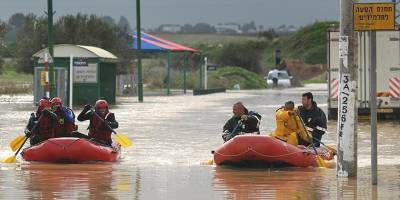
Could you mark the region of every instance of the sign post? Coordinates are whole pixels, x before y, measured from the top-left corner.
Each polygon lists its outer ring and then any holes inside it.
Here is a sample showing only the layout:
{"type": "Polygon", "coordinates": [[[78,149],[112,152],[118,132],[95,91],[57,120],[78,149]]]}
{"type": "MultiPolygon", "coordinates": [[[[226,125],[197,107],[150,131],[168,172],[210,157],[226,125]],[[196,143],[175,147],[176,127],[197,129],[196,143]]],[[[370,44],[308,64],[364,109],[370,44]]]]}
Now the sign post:
{"type": "Polygon", "coordinates": [[[141,11],[140,0],[136,0],[136,11],[137,33],[137,60],[138,86],[138,100],[139,102],[143,102],[143,87],[142,68],[142,62],[141,47],[142,49],[141,42],[141,11]]]}
{"type": "Polygon", "coordinates": [[[353,9],[354,31],[369,31],[371,56],[370,57],[370,101],[369,101],[371,121],[371,176],[373,185],[377,185],[377,117],[377,104],[376,106],[377,98],[376,96],[377,92],[376,84],[377,62],[376,54],[377,56],[376,47],[376,31],[383,30],[395,30],[395,3],[357,3],[353,5],[353,9]]]}
{"type": "Polygon", "coordinates": [[[46,52],[44,55],[44,65],[45,87],[45,96],[48,98],[50,98],[49,81],[49,62],[48,55],[46,52]]]}
{"type": "Polygon", "coordinates": [[[208,78],[207,75],[207,70],[208,62],[207,57],[204,57],[204,88],[206,91],[208,86],[207,84],[208,80],[206,79],[208,78]]]}
{"type": "Polygon", "coordinates": [[[357,96],[357,89],[356,85],[357,81],[357,68],[356,56],[357,54],[355,46],[357,39],[353,30],[352,13],[352,0],[341,0],[340,5],[341,9],[340,18],[339,56],[340,62],[339,77],[339,91],[337,131],[338,143],[337,166],[337,177],[357,177],[357,129],[356,125],[357,119],[357,111],[358,111],[356,102],[357,96]]]}
{"type": "Polygon", "coordinates": [[[69,78],[69,106],[72,110],[73,102],[73,77],[74,69],[73,58],[74,58],[72,54],[70,56],[70,61],[69,78]]]}
{"type": "MultiPolygon", "coordinates": [[[[53,15],[55,14],[53,11],[53,0],[48,0],[48,8],[47,12],[48,20],[48,50],[51,58],[54,58],[54,54],[53,43],[54,43],[53,38],[53,15]]],[[[48,64],[49,66],[49,70],[48,68],[49,74],[49,96],[46,96],[50,98],[57,96],[56,86],[55,79],[54,62],[49,62],[48,64]]]]}

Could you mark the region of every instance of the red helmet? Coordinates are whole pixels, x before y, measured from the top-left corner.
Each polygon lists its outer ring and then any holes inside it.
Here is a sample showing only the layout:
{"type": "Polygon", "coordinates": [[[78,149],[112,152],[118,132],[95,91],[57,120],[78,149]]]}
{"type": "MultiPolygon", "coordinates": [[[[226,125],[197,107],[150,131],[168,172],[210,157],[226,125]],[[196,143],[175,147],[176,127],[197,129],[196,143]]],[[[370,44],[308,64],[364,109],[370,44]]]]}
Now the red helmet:
{"type": "Polygon", "coordinates": [[[62,102],[61,98],[57,97],[54,97],[51,101],[51,106],[57,106],[55,105],[62,107],[62,102]]]}
{"type": "Polygon", "coordinates": [[[97,100],[95,106],[95,110],[97,111],[101,109],[106,109],[107,112],[108,110],[108,104],[106,100],[97,100]]]}
{"type": "Polygon", "coordinates": [[[41,99],[40,101],[39,99],[38,106],[38,111],[42,111],[46,108],[50,108],[51,106],[51,105],[48,99],[41,99]]]}

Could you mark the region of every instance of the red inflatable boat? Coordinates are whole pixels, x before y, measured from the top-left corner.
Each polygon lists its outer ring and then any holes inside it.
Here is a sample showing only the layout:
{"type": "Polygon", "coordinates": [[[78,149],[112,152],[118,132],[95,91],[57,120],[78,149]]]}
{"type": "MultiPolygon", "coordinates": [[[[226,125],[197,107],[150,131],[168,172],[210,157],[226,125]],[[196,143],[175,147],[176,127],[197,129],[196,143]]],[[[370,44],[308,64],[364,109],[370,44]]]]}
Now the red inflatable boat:
{"type": "MultiPolygon", "coordinates": [[[[214,162],[218,165],[240,165],[257,164],[270,165],[278,167],[283,166],[289,166],[302,167],[317,166],[316,161],[317,157],[314,150],[311,148],[306,148],[303,146],[295,146],[269,136],[255,135],[239,135],[230,140],[222,145],[214,151],[214,162]]],[[[332,160],[334,156],[332,152],[323,148],[317,148],[317,153],[325,160],[332,160]]]]}
{"type": "Polygon", "coordinates": [[[120,156],[120,146],[114,147],[105,146],[85,139],[70,137],[64,138],[55,138],[49,139],[37,145],[24,149],[22,153],[21,153],[24,160],[29,161],[52,162],[72,163],[93,162],[99,161],[106,162],[115,162],[120,156]]]}

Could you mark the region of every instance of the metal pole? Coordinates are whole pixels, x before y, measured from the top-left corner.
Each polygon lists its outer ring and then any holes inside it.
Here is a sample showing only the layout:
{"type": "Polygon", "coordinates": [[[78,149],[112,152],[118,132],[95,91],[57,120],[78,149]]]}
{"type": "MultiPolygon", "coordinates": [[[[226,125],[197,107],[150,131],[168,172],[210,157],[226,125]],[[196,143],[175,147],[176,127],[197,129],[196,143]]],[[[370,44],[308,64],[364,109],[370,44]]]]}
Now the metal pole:
{"type": "Polygon", "coordinates": [[[184,58],[183,73],[183,86],[184,94],[186,94],[187,87],[186,83],[187,85],[186,80],[186,69],[188,62],[188,56],[186,51],[184,54],[184,58]]]}
{"type": "Polygon", "coordinates": [[[138,100],[139,102],[143,102],[143,86],[142,71],[141,50],[141,27],[140,8],[140,0],[136,0],[136,10],[137,28],[137,62],[138,70],[137,68],[138,76],[138,100]]]}
{"type": "Polygon", "coordinates": [[[207,67],[208,63],[207,58],[206,56],[204,59],[204,89],[208,90],[207,89],[208,87],[207,83],[208,81],[207,77],[208,79],[207,74],[207,67]]]}
{"type": "Polygon", "coordinates": [[[367,70],[366,53],[367,53],[366,48],[366,32],[363,32],[363,59],[362,57],[364,65],[363,67],[364,71],[364,87],[363,85],[364,89],[364,108],[367,108],[368,103],[367,98],[367,70]]]}
{"type": "Polygon", "coordinates": [[[49,86],[49,70],[48,68],[49,64],[48,59],[48,55],[46,52],[44,55],[44,63],[45,79],[45,96],[49,98],[50,97],[49,86]]]}
{"type": "Polygon", "coordinates": [[[340,0],[340,9],[341,7],[340,19],[339,56],[340,60],[340,87],[338,115],[338,125],[337,129],[338,141],[337,177],[357,177],[357,116],[358,112],[357,105],[357,71],[356,50],[357,39],[354,32],[352,18],[353,13],[352,8],[353,0],[340,0]]]}
{"type": "Polygon", "coordinates": [[[168,97],[170,94],[170,70],[171,58],[170,51],[168,51],[167,54],[167,75],[166,79],[167,93],[168,97]]]}
{"type": "Polygon", "coordinates": [[[331,37],[330,39],[331,34],[331,30],[330,28],[327,32],[327,39],[328,43],[327,48],[327,55],[328,71],[327,70],[328,76],[328,81],[327,79],[328,85],[327,83],[328,91],[328,99],[327,97],[328,105],[328,116],[329,118],[331,107],[331,65],[331,50],[330,52],[331,44],[331,37]]]}
{"type": "Polygon", "coordinates": [[[377,71],[377,63],[376,52],[377,54],[376,45],[376,31],[372,31],[371,34],[370,42],[371,48],[371,59],[370,82],[371,86],[370,97],[370,102],[371,124],[371,169],[372,183],[373,185],[377,185],[377,112],[376,108],[377,96],[376,98],[377,89],[376,85],[377,79],[376,75],[377,71]]]}
{"type": "Polygon", "coordinates": [[[358,58],[360,58],[359,65],[358,73],[360,76],[357,83],[359,91],[361,91],[359,95],[360,95],[361,103],[359,106],[362,107],[362,95],[363,96],[362,92],[364,85],[363,87],[362,81],[363,83],[362,74],[363,73],[362,66],[363,66],[362,59],[362,42],[361,44],[362,38],[362,32],[358,32],[358,33],[357,37],[360,42],[358,46],[358,58]]]}
{"type": "Polygon", "coordinates": [[[204,67],[203,67],[201,62],[200,61],[199,74],[199,88],[202,89],[203,89],[203,71],[204,67]]]}
{"type": "Polygon", "coordinates": [[[69,106],[72,110],[73,104],[73,74],[74,70],[73,63],[73,56],[71,53],[70,57],[70,61],[69,78],[69,106]]]}
{"type": "Polygon", "coordinates": [[[56,93],[56,89],[54,67],[54,59],[53,40],[53,14],[54,16],[53,9],[53,5],[52,0],[48,0],[48,9],[47,13],[48,17],[48,48],[51,60],[53,61],[51,62],[49,62],[49,89],[50,93],[49,97],[53,97],[57,95],[56,93]]]}

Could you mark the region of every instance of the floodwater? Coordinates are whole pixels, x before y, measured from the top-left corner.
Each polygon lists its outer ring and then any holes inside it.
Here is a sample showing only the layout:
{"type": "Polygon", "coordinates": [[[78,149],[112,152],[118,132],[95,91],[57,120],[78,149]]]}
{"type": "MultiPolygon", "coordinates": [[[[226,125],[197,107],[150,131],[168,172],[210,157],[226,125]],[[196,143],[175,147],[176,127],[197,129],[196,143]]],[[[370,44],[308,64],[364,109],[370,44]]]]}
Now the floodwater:
{"type": "MultiPolygon", "coordinates": [[[[0,164],[0,199],[7,199],[218,199],[400,199],[400,148],[398,144],[400,136],[400,121],[382,122],[378,124],[378,145],[379,156],[378,186],[370,186],[370,127],[368,122],[359,122],[358,127],[358,147],[359,167],[357,179],[336,179],[336,169],[308,168],[285,168],[281,169],[220,167],[200,164],[212,158],[211,151],[222,143],[221,134],[223,124],[231,115],[231,107],[233,103],[240,100],[251,110],[259,112],[263,117],[261,125],[262,134],[269,134],[274,128],[274,110],[288,100],[294,100],[296,104],[300,103],[301,92],[311,90],[322,108],[326,110],[326,102],[327,92],[319,85],[281,90],[243,91],[230,91],[224,93],[201,96],[181,95],[168,97],[164,96],[145,97],[145,103],[137,103],[136,98],[118,98],[118,105],[111,108],[120,124],[119,132],[128,135],[134,142],[133,147],[123,150],[122,158],[118,163],[96,164],[53,164],[24,162],[19,158],[17,164],[0,164]]],[[[31,96],[0,96],[0,158],[12,155],[8,148],[9,141],[22,133],[30,113],[34,109],[31,96]]],[[[336,121],[329,121],[328,133],[322,139],[328,144],[336,144],[336,121]]],[[[79,130],[85,133],[88,123],[79,123],[79,130]]],[[[76,109],[76,115],[81,110],[76,109]]]]}

